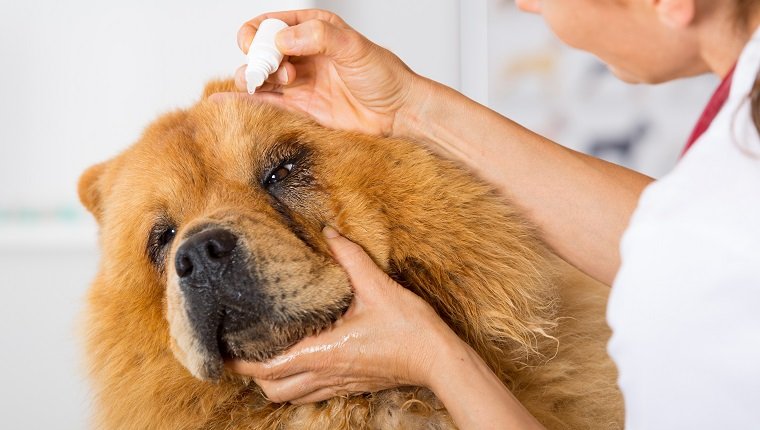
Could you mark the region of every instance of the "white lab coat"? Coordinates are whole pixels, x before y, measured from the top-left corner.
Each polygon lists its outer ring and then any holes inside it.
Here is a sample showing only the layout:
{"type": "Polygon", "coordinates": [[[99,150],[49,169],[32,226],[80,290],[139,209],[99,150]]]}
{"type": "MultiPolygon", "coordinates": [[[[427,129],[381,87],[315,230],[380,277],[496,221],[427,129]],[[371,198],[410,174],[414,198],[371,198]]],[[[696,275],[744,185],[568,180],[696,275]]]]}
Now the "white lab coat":
{"type": "Polygon", "coordinates": [[[627,429],[760,429],[760,138],[751,120],[748,97],[760,66],[760,32],[759,28],[739,57],[728,100],[711,125],[669,175],[645,188],[621,243],[622,266],[613,284],[607,314],[613,333],[608,349],[619,369],[619,384],[624,394],[627,429]]]}

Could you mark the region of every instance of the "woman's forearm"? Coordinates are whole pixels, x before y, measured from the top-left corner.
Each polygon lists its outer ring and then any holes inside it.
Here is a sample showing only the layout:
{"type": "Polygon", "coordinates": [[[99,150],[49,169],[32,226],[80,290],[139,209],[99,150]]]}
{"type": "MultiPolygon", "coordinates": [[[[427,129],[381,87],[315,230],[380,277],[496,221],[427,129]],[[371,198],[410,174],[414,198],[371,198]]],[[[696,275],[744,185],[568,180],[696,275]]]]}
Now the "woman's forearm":
{"type": "Polygon", "coordinates": [[[442,351],[436,356],[441,357],[430,373],[433,379],[427,384],[442,402],[458,427],[463,430],[475,429],[479,430],[490,429],[540,429],[544,428],[524,407],[502,383],[475,351],[457,338],[447,342],[448,351],[442,351]]]}
{"type": "Polygon", "coordinates": [[[545,241],[563,258],[584,272],[609,285],[620,264],[619,241],[643,189],[652,179],[629,169],[565,148],[527,129],[445,86],[423,79],[417,99],[410,109],[399,115],[394,127],[394,134],[407,136],[428,143],[431,148],[452,159],[457,160],[488,182],[525,211],[526,215],[541,229],[545,241]]]}

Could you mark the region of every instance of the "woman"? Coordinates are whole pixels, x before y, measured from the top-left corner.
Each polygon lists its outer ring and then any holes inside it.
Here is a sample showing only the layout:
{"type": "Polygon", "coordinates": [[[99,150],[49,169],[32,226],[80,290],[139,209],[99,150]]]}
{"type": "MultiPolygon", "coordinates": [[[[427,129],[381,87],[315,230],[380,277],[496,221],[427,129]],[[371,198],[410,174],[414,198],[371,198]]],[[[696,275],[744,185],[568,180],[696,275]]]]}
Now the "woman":
{"type": "MultiPolygon", "coordinates": [[[[289,58],[252,97],[309,114],[324,125],[382,135],[410,137],[465,165],[523,208],[555,252],[582,271],[613,286],[607,315],[614,332],[609,351],[619,368],[628,428],[754,428],[760,417],[760,314],[755,309],[760,301],[760,83],[760,2],[753,0],[517,0],[520,9],[540,14],[565,43],[597,54],[623,81],[657,83],[711,71],[725,79],[694,133],[696,143],[671,174],[658,182],[635,172],[567,149],[518,125],[446,87],[414,74],[393,54],[371,43],[330,12],[311,10],[264,14],[244,24],[237,39],[244,52],[263,18],[276,17],[293,26],[277,34],[277,45],[289,58]]],[[[325,234],[335,256],[348,273],[356,293],[354,305],[331,330],[302,341],[271,363],[229,362],[231,370],[253,376],[272,401],[298,403],[319,401],[341,394],[379,390],[404,384],[431,387],[462,429],[509,428],[541,428],[470,347],[460,340],[423,301],[388,278],[358,246],[326,227],[325,234]]],[[[237,84],[245,89],[240,69],[237,84]]]]}

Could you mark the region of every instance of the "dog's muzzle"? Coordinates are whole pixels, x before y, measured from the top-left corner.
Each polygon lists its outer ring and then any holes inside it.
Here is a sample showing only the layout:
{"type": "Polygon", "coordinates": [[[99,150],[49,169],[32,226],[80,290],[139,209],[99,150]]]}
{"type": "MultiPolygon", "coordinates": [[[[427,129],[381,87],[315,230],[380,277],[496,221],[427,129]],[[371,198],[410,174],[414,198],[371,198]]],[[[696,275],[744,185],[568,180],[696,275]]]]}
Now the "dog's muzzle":
{"type": "MultiPolygon", "coordinates": [[[[249,267],[246,254],[237,235],[227,229],[219,227],[210,227],[189,236],[180,246],[175,255],[174,267],[185,305],[185,311],[196,339],[205,356],[212,358],[209,363],[220,363],[225,348],[222,341],[224,334],[249,325],[261,305],[258,295],[257,282],[249,267]]],[[[208,377],[218,377],[221,369],[205,369],[208,377]]]]}

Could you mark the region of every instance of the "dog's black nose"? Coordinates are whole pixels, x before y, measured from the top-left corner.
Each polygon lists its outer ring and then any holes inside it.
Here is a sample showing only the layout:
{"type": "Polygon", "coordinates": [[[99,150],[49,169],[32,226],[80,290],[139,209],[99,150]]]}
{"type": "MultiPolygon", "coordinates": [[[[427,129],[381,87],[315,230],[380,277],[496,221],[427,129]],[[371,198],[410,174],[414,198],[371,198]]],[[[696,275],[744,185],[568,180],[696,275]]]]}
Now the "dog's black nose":
{"type": "Polygon", "coordinates": [[[228,262],[237,244],[237,237],[228,230],[221,228],[211,228],[194,234],[181,245],[176,254],[175,261],[176,274],[182,279],[198,276],[209,276],[208,271],[218,270],[228,262]]]}

